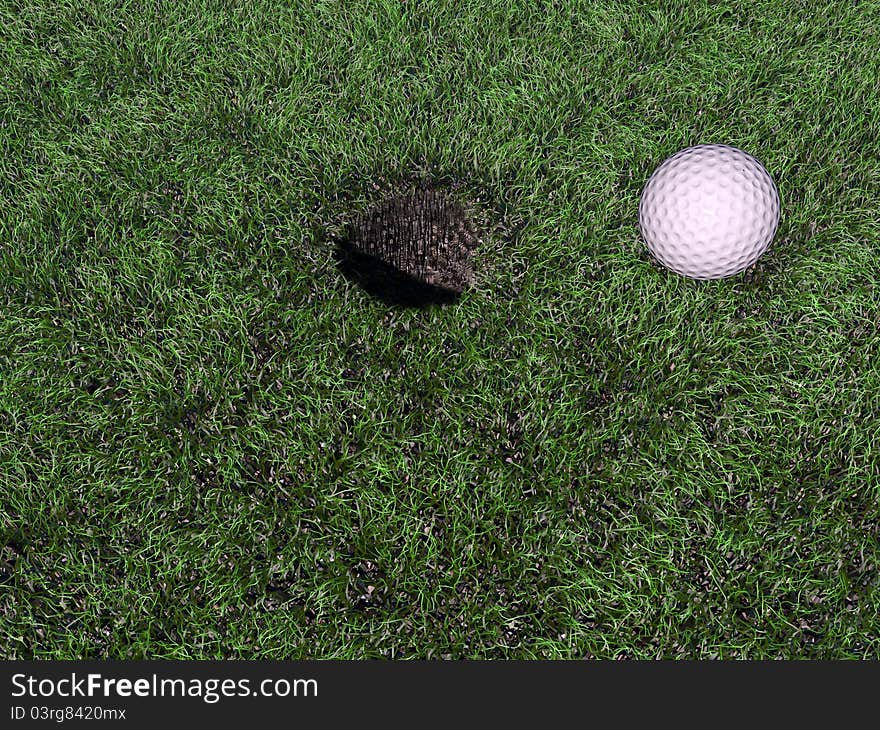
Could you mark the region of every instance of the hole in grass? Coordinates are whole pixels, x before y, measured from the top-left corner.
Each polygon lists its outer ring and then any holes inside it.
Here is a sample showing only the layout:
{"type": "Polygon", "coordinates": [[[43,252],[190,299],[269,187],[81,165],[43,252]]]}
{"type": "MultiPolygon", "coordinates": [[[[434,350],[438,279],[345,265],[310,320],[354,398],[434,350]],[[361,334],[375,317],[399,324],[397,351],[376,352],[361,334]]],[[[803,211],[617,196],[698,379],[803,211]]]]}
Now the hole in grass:
{"type": "Polygon", "coordinates": [[[473,280],[471,256],[479,241],[475,226],[462,205],[429,186],[423,186],[397,192],[349,223],[341,237],[336,242],[335,258],[340,272],[372,296],[389,305],[415,307],[455,303],[473,280]]]}

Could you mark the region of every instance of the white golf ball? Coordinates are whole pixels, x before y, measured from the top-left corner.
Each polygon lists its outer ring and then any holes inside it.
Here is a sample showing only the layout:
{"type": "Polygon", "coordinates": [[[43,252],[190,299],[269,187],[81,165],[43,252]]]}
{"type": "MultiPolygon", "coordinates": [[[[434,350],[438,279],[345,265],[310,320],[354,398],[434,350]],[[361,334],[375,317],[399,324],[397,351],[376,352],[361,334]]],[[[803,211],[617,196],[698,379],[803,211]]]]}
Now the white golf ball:
{"type": "Polygon", "coordinates": [[[767,171],[756,159],[741,150],[726,145],[708,144],[684,149],[664,161],[651,176],[643,191],[639,208],[639,223],[642,235],[650,251],[659,262],[676,273],[696,279],[717,279],[735,275],[755,263],[771,243],[779,223],[780,203],[777,188],[767,171]]]}

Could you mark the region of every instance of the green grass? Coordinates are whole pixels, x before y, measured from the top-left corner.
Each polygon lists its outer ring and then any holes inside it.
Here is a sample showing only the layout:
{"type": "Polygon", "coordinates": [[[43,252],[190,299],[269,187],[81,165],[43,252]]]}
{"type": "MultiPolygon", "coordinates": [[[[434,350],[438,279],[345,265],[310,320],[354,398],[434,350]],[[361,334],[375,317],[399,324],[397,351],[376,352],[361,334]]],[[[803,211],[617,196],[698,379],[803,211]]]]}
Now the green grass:
{"type": "Polygon", "coordinates": [[[0,653],[4,658],[719,657],[880,657],[880,289],[880,41],[866,29],[880,25],[877,4],[790,2],[377,2],[253,2],[239,12],[218,1],[136,2],[33,0],[0,8],[0,653]],[[655,165],[683,146],[712,140],[742,147],[761,159],[779,184],[784,214],[775,244],[752,273],[728,280],[696,284],[653,267],[638,236],[636,209],[641,188],[655,165]],[[395,180],[413,173],[460,185],[489,230],[477,259],[478,283],[456,307],[391,310],[350,284],[336,269],[326,237],[395,180]]]}

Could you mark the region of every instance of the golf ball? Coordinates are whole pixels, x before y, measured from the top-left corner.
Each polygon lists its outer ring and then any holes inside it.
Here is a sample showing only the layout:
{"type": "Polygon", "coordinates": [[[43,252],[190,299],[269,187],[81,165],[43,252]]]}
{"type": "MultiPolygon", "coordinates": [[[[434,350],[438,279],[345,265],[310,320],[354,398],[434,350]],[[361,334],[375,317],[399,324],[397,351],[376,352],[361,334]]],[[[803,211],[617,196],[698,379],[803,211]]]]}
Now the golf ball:
{"type": "Polygon", "coordinates": [[[642,235],[650,251],[659,262],[676,273],[696,279],[717,279],[735,275],[755,263],[772,241],[779,221],[780,203],[777,188],[767,171],[754,157],[737,148],[718,144],[705,144],[684,149],[664,161],[651,176],[642,193],[639,209],[639,223],[642,235]]]}

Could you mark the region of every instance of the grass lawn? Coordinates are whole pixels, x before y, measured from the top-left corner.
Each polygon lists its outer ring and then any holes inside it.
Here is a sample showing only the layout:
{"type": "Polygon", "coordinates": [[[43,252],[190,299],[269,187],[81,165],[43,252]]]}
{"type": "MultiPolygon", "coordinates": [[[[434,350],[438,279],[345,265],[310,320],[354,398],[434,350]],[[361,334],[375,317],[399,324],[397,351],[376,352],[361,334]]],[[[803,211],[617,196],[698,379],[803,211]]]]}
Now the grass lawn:
{"type": "Polygon", "coordinates": [[[653,658],[880,657],[880,45],[877,3],[757,2],[291,1],[252,0],[233,12],[221,1],[23,0],[0,7],[0,655],[4,658],[653,658]],[[779,186],[784,213],[774,245],[747,274],[709,284],[683,279],[652,265],[636,226],[639,194],[652,169],[681,147],[704,142],[730,143],[760,158],[779,186]],[[397,181],[412,175],[432,180],[468,200],[486,233],[475,259],[476,283],[454,307],[391,308],[352,284],[337,268],[329,238],[397,181]]]}

